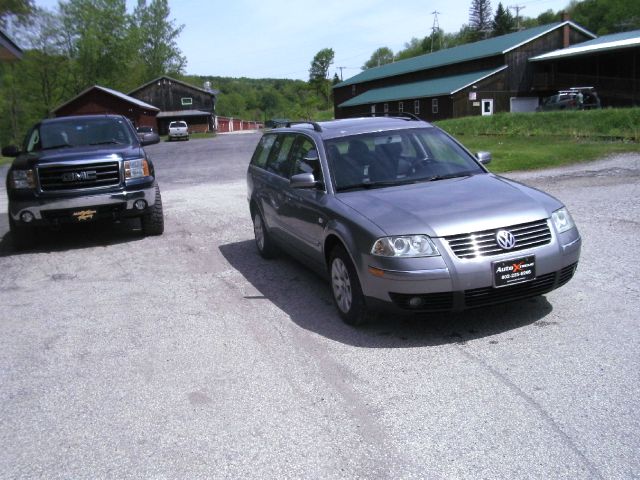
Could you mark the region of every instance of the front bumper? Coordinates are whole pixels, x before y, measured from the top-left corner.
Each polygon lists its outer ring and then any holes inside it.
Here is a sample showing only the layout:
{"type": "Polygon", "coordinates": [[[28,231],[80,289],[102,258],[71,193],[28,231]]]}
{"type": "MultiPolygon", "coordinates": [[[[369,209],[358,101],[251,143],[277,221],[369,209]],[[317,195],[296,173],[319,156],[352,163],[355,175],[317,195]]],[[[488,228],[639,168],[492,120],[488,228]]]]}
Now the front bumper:
{"type": "Polygon", "coordinates": [[[416,260],[421,264],[421,270],[391,269],[374,263],[375,257],[368,257],[360,271],[361,286],[368,303],[379,308],[418,312],[454,311],[511,301],[544,294],[567,283],[572,277],[577,267],[581,248],[581,238],[576,229],[554,238],[549,244],[528,250],[469,260],[461,260],[443,243],[437,243],[442,256],[416,260]],[[536,278],[530,281],[497,288],[493,284],[493,262],[525,257],[535,254],[536,262],[536,278]],[[368,268],[374,266],[375,274],[368,268]]]}
{"type": "Polygon", "coordinates": [[[107,192],[68,197],[18,199],[10,200],[9,205],[9,214],[15,223],[26,226],[51,225],[70,222],[80,222],[105,218],[117,219],[142,215],[149,208],[155,204],[156,196],[156,188],[155,184],[145,188],[137,188],[116,192],[107,192]],[[142,209],[136,208],[135,203],[139,200],[144,200],[147,207],[142,209]],[[30,222],[23,222],[25,212],[30,212],[33,218],[30,222]]]}

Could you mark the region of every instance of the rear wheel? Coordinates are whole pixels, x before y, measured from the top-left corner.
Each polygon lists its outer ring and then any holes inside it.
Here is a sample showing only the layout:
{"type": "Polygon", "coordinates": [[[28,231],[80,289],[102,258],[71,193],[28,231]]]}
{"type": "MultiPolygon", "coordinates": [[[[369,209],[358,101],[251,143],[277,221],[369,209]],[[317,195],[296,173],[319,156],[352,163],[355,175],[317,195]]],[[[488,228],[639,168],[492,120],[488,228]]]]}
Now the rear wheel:
{"type": "Polygon", "coordinates": [[[164,230],[164,220],[161,196],[159,186],[156,185],[155,190],[156,188],[155,203],[141,218],[142,233],[147,236],[156,235],[161,235],[164,230]]]}
{"type": "Polygon", "coordinates": [[[257,249],[259,253],[263,258],[268,259],[275,257],[277,250],[275,245],[272,240],[267,228],[259,211],[256,209],[253,215],[254,235],[257,249]]]}
{"type": "Polygon", "coordinates": [[[367,311],[364,297],[354,265],[346,251],[342,246],[337,246],[332,250],[330,262],[331,286],[334,302],[343,321],[349,325],[356,326],[366,323],[367,319],[367,311]]]}

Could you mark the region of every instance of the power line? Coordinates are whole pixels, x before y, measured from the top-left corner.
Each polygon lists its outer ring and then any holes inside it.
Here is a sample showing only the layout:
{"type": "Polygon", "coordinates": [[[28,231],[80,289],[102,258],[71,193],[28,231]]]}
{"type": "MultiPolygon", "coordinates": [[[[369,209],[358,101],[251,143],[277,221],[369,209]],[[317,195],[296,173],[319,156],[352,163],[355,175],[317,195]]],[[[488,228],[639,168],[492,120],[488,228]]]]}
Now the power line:
{"type": "Polygon", "coordinates": [[[515,10],[516,14],[516,28],[519,32],[520,28],[520,18],[519,14],[522,9],[526,8],[526,6],[524,5],[515,5],[511,6],[508,6],[508,9],[515,10]]]}
{"type": "MultiPolygon", "coordinates": [[[[431,48],[431,52],[433,52],[434,36],[435,38],[436,33],[439,33],[440,29],[438,19],[438,15],[442,13],[433,10],[432,15],[434,15],[434,19],[432,29],[431,48]]],[[[442,47],[442,38],[439,34],[440,46],[439,44],[440,50],[442,47]]]]}

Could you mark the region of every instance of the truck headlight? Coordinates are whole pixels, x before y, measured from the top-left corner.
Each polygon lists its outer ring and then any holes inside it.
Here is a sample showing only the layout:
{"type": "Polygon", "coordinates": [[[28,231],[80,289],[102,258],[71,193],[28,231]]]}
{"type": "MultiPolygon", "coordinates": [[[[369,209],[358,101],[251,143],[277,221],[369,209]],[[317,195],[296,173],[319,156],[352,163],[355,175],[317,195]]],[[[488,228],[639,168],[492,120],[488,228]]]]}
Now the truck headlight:
{"type": "Polygon", "coordinates": [[[371,254],[379,256],[392,257],[419,257],[440,256],[439,251],[431,239],[425,235],[409,235],[407,236],[402,236],[384,237],[377,240],[372,247],[371,254]]]}
{"type": "Polygon", "coordinates": [[[35,189],[35,184],[34,173],[32,169],[27,170],[12,170],[10,176],[10,184],[11,188],[16,189],[35,189]]]}
{"type": "Polygon", "coordinates": [[[562,233],[567,231],[576,226],[567,208],[564,207],[559,209],[552,213],[552,219],[558,233],[562,233]]]}
{"type": "Polygon", "coordinates": [[[149,176],[149,166],[147,161],[144,157],[143,159],[128,160],[124,162],[125,176],[125,180],[149,176]]]}

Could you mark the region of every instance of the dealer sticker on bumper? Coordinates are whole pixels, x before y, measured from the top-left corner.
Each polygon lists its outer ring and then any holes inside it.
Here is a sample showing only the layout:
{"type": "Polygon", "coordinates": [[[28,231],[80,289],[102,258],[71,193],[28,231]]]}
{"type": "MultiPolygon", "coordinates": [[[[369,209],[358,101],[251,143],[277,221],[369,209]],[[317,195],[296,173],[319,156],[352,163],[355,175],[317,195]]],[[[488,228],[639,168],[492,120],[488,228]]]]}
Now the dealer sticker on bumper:
{"type": "Polygon", "coordinates": [[[535,256],[528,256],[520,258],[493,263],[494,283],[494,287],[501,287],[517,283],[526,282],[535,279],[535,256]]]}

